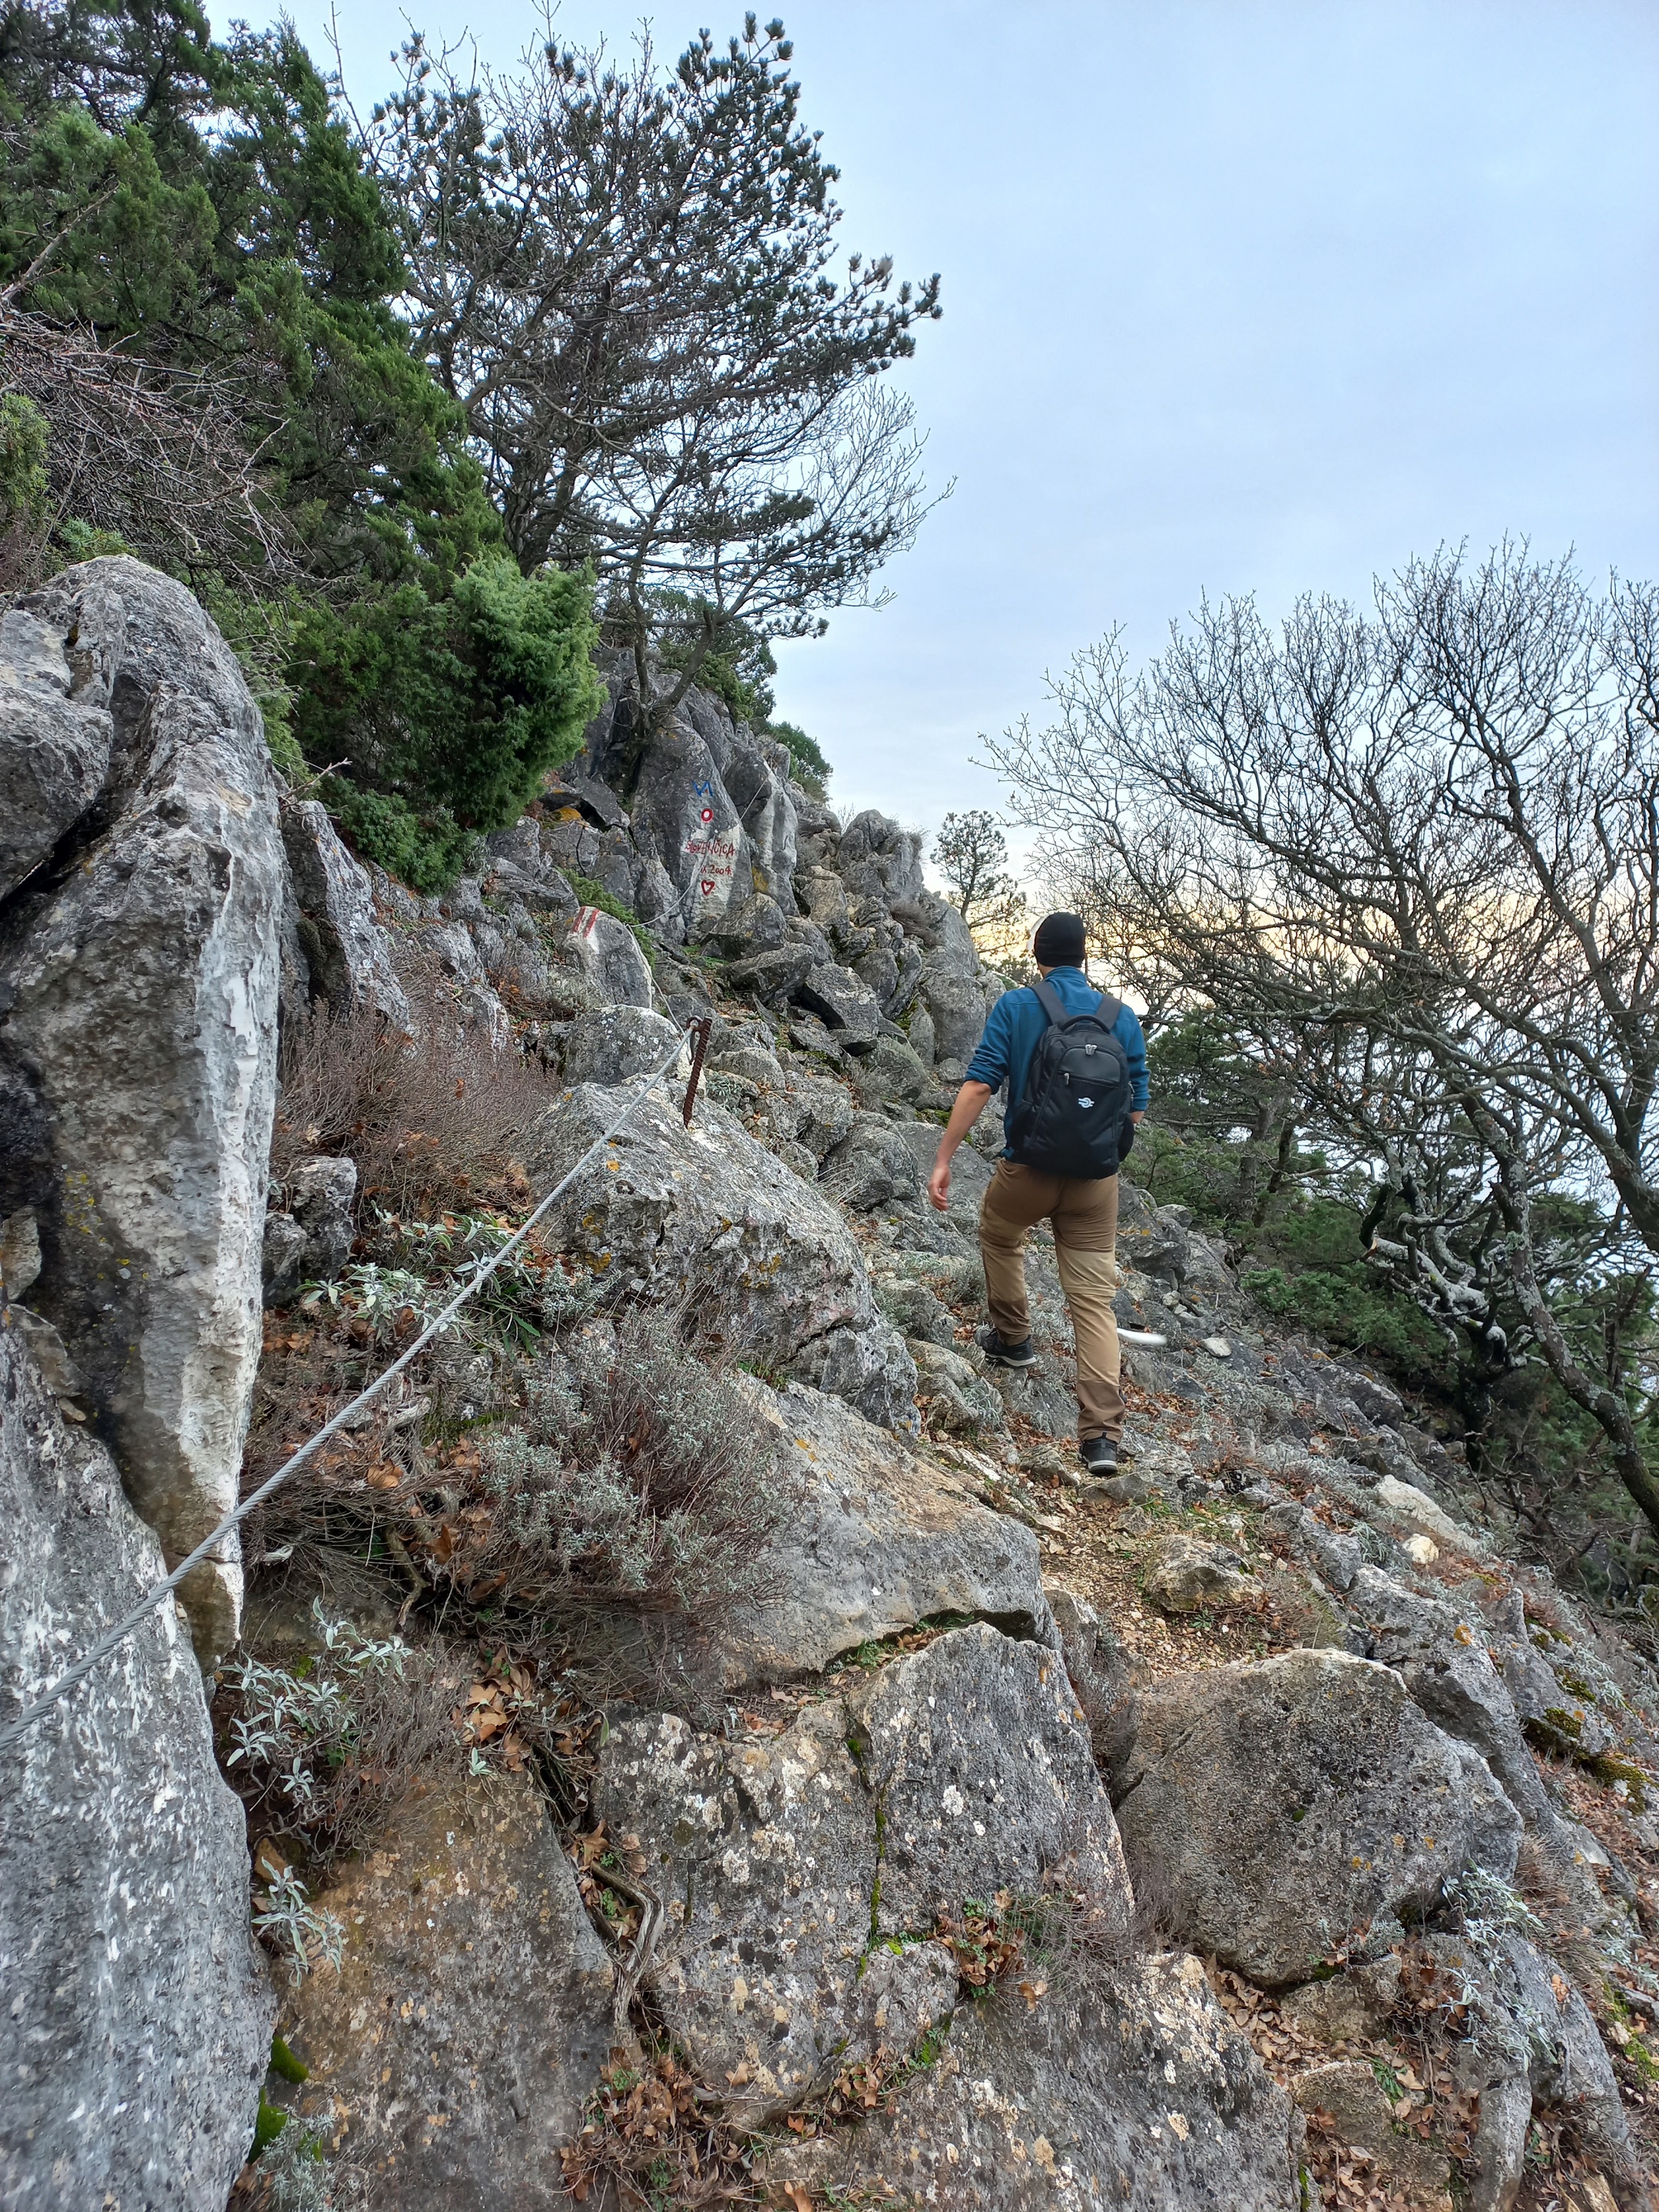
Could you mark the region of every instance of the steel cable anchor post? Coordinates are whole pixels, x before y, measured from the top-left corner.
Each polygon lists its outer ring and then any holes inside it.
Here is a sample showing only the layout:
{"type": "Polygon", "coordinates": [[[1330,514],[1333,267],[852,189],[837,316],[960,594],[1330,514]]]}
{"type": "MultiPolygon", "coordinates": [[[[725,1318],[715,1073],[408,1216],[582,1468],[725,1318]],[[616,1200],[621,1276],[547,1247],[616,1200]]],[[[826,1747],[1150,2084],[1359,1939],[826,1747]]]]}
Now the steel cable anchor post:
{"type": "Polygon", "coordinates": [[[694,1039],[691,1066],[683,1109],[684,1125],[690,1129],[696,1098],[712,1032],[712,1016],[695,1019],[687,1025],[687,1034],[694,1039]]]}

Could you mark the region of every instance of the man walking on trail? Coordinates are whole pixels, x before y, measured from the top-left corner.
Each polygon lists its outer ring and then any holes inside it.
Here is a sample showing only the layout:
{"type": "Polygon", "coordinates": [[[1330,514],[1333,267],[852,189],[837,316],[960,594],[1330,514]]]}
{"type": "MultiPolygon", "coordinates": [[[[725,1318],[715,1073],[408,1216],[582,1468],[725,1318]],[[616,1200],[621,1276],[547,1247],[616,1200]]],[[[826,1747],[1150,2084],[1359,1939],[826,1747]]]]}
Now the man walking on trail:
{"type": "Polygon", "coordinates": [[[952,1158],[996,1090],[1006,1085],[1006,1146],[981,1207],[980,1238],[991,1324],[977,1336],[988,1361],[1017,1370],[1035,1366],[1023,1255],[1027,1232],[1041,1219],[1052,1224],[1059,1272],[1074,1332],[1081,1458],[1090,1474],[1114,1474],[1122,1425],[1119,1343],[1114,1313],[1119,1164],[1148,1105],[1147,1062],[1144,1036],[1133,1011],[1091,988],[1084,972],[1086,928],[1079,916],[1056,912],[1040,923],[1032,945],[1040,981],[1002,994],[992,1009],[941,1139],[928,1185],[931,1201],[941,1212],[948,1206],[952,1158]]]}

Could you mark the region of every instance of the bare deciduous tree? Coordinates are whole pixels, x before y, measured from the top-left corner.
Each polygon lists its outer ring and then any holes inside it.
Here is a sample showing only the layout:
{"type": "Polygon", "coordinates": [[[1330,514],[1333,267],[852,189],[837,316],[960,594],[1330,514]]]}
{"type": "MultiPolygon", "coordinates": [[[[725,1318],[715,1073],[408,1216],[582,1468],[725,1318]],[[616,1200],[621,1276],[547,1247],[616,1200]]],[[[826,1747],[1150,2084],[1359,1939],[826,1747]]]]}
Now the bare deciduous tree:
{"type": "MultiPolygon", "coordinates": [[[[244,421],[224,391],[200,369],[174,368],[100,346],[83,332],[0,303],[0,374],[8,390],[23,394],[40,410],[51,432],[46,460],[50,496],[42,527],[67,517],[93,514],[144,557],[192,573],[216,574],[267,591],[295,573],[290,536],[259,480],[258,453],[250,451],[244,421]]],[[[37,580],[23,556],[8,580],[12,588],[37,580]]]]}
{"type": "Polygon", "coordinates": [[[1627,1390],[1587,1363],[1565,1331],[1540,1260],[1540,1208],[1564,1192],[1601,1201],[1611,1237],[1659,1245],[1659,589],[1620,582],[1593,596],[1566,562],[1540,563],[1507,544],[1476,568],[1445,552],[1378,585],[1370,614],[1326,599],[1304,599],[1274,635],[1247,599],[1209,606],[1136,678],[1115,637],[1079,657],[1052,688],[1058,718],[1041,732],[1023,726],[990,750],[1136,985],[1154,1001],[1209,1003],[1251,1029],[1304,1085],[1332,1126],[1364,1139],[1389,1167],[1402,1234],[1384,1237],[1377,1253],[1464,1331],[1493,1326],[1479,1275],[1500,1267],[1536,1346],[1566,1392],[1602,1426],[1622,1480],[1658,1530],[1659,1487],[1627,1390]],[[1462,1195],[1424,1202],[1455,1160],[1462,1195]],[[1490,1218],[1491,1233],[1471,1239],[1474,1209],[1490,1218]]]}

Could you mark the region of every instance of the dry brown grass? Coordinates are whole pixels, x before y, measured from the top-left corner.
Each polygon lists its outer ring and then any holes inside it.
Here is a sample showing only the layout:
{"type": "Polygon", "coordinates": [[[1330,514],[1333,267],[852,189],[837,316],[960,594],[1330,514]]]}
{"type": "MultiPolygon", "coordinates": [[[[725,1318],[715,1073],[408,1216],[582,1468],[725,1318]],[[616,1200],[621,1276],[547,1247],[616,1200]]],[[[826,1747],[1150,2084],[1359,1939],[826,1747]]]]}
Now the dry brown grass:
{"type": "Polygon", "coordinates": [[[404,1036],[368,1009],[342,1015],[317,1006],[291,1026],[284,1042],[282,1089],[272,1146],[272,1172],[279,1178],[300,1158],[315,1152],[350,1156],[358,1166],[359,1193],[390,1213],[408,1214],[477,1205],[523,1203],[530,1194],[513,1156],[520,1134],[557,1100],[559,1086],[543,1065],[513,1048],[497,1048],[465,1022],[442,984],[429,977],[407,980],[415,1033],[404,1036]]]}

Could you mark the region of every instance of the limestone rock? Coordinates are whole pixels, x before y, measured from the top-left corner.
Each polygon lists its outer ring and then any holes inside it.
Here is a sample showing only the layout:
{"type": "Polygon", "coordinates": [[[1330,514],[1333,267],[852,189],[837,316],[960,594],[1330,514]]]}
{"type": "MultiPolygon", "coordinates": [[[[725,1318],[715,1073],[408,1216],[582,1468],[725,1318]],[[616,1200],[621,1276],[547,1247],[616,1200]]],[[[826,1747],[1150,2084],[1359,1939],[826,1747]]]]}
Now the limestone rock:
{"type": "Polygon", "coordinates": [[[1368,2060],[1335,2061],[1300,2074],[1291,2085],[1295,2100],[1304,2112],[1326,2114],[1337,2141],[1369,2153],[1374,2163],[1365,2172],[1382,2185],[1390,2205],[1440,2207],[1448,2201],[1449,2164],[1445,2153],[1395,2127],[1389,2100],[1368,2060]]]}
{"type": "Polygon", "coordinates": [[[87,665],[72,672],[62,625],[15,605],[0,614],[0,755],[6,765],[0,783],[0,896],[7,896],[43,862],[96,798],[109,770],[112,735],[105,687],[87,665]]]}
{"type": "Polygon", "coordinates": [[[42,1263],[37,1218],[33,1208],[22,1207],[0,1222],[0,1282],[9,1300],[15,1300],[25,1297],[39,1278],[42,1263]]]}
{"type": "Polygon", "coordinates": [[[898,2187],[908,2202],[951,2207],[951,2212],[1300,2212],[1292,2114],[1287,2100],[1212,2000],[1198,1960],[1166,1954],[1093,1974],[1085,1985],[1046,1993],[1030,2006],[1014,1990],[1000,1990],[989,2007],[959,2009],[939,2057],[906,2082],[887,2111],[776,2156],[768,2174],[848,2192],[898,2187]]]}
{"type": "Polygon", "coordinates": [[[653,988],[650,966],[631,928],[598,908],[583,907],[571,925],[570,944],[580,975],[601,1004],[607,1006],[631,1006],[649,1009],[653,1004],[653,988]]]}
{"type": "Polygon", "coordinates": [[[920,1425],[915,1405],[919,1383],[915,1364],[898,1334],[878,1322],[875,1326],[839,1327],[805,1345],[793,1364],[799,1379],[845,1401],[877,1425],[908,1434],[917,1434],[920,1425]]]}
{"type": "Polygon", "coordinates": [[[711,921],[702,934],[729,958],[738,959],[781,951],[785,942],[785,917],[775,897],[757,892],[745,899],[737,900],[721,914],[711,921]]]}
{"type": "MultiPolygon", "coordinates": [[[[726,2085],[736,2116],[750,2124],[805,2100],[833,2065],[854,2063],[890,2039],[859,2000],[860,1966],[873,1934],[931,1934],[936,1913],[1007,1886],[1036,1889],[1046,1873],[1097,1889],[1107,1919],[1127,1920],[1129,1892],[1112,1819],[1058,1654],[981,1626],[957,1631],[893,1663],[851,1693],[806,1706],[783,1733],[721,1740],[665,1714],[624,1719],[612,1729],[596,1782],[595,1808],[614,1836],[635,1836],[666,1917],[647,1982],[663,2018],[706,2080],[726,2085]]],[[[933,2023],[954,1999],[933,1959],[919,1957],[903,1966],[902,2009],[911,2034],[933,2023]]]]}
{"type": "MultiPolygon", "coordinates": [[[[199,1669],[170,1602],[5,1754],[0,1832],[0,2204],[64,2212],[115,2203],[220,2212],[246,2154],[267,2059],[274,2000],[250,1937],[247,1859],[241,1808],[217,1773],[199,1669]]],[[[165,1573],[157,1541],[127,1504],[108,1454],[84,1431],[65,1427],[13,1328],[0,1329],[0,1723],[4,1723],[165,1573]]]]}
{"type": "Polygon", "coordinates": [[[1114,1777],[1114,1794],[1130,1863],[1158,1869],[1183,1936],[1265,1986],[1301,1982],[1340,1945],[1377,1939],[1402,1911],[1431,1905],[1448,1881],[1472,1863],[1507,1879],[1514,1869],[1521,1824],[1480,1757],[1425,1720],[1393,1670],[1334,1650],[1304,1650],[1164,1680],[1143,1691],[1135,1743],[1114,1777]]]}
{"type": "MultiPolygon", "coordinates": [[[[893,1036],[881,1036],[854,1071],[853,1082],[862,1103],[874,1107],[897,1099],[913,1103],[933,1103],[941,1098],[931,1071],[908,1042],[893,1036]]],[[[930,1129],[936,1147],[939,1131],[930,1129]]]]}
{"type": "Polygon", "coordinates": [[[1380,1478],[1375,1493],[1379,1504],[1417,1532],[1428,1536],[1441,1547],[1468,1554],[1479,1554],[1486,1548],[1478,1538],[1457,1525],[1438,1504],[1419,1487],[1388,1472],[1380,1478]]]}
{"type": "Polygon", "coordinates": [[[1478,1613],[1466,1619],[1456,1603],[1415,1593],[1375,1567],[1366,1566],[1358,1573],[1346,1601],[1369,1656],[1399,1670],[1413,1698],[1440,1727],[1479,1750],[1523,1820],[1571,1863],[1572,1853],[1559,1816],[1547,1797],[1525,1740],[1510,1694],[1489,1654],[1478,1613]]]}
{"type": "Polygon", "coordinates": [[[788,945],[782,947],[733,959],[726,969],[726,981],[733,991],[742,992],[768,1007],[780,1007],[793,997],[816,962],[812,949],[800,945],[788,945]]]}
{"type": "Polygon", "coordinates": [[[1132,1906],[1128,1874],[1107,1795],[1094,1765],[1091,1741],[1060,1655],[1040,1644],[1012,1640],[983,1626],[957,1630],[888,1668],[848,1698],[849,1729],[860,1771],[884,1806],[879,1923],[891,1930],[926,1929],[940,1910],[958,1911],[963,1899],[990,1897],[999,1887],[1034,1896],[1048,1884],[1087,1893],[1105,1920],[1127,1932],[1132,1906]]]}
{"type": "Polygon", "coordinates": [[[853,899],[874,896],[886,907],[916,899],[926,889],[921,865],[921,841],[872,808],[858,815],[842,834],[836,857],[836,869],[853,899]]]}
{"type": "Polygon", "coordinates": [[[979,1616],[1021,1638],[1048,1632],[1036,1542],[1027,1529],[980,1504],[963,1483],[923,1452],[867,1422],[840,1400],[796,1384],[777,1394],[750,1382],[758,1413],[778,1431],[784,1462],[781,1479],[796,1499],[770,1561],[774,1594],[751,1614],[720,1632],[716,1647],[725,1686],[782,1680],[821,1669],[848,1650],[940,1615],[979,1616]]]}
{"type": "MultiPolygon", "coordinates": [[[[62,1335],[133,1499],[173,1561],[192,1548],[234,1502],[260,1334],[260,1279],[267,1161],[275,1092],[280,928],[286,873],[273,776],[257,710],[233,654],[185,587],[122,557],[70,568],[22,605],[79,654],[95,632],[103,672],[82,696],[109,698],[112,768],[97,806],[78,826],[82,841],[16,912],[3,963],[0,1073],[13,1141],[0,1210],[32,1204],[39,1217],[43,1265],[33,1302],[62,1335]]],[[[241,1578],[234,1538],[184,1592],[200,1651],[220,1652],[234,1638],[241,1578]]]]}
{"type": "Polygon", "coordinates": [[[955,1348],[956,1328],[954,1317],[923,1282],[895,1276],[878,1279],[877,1298],[882,1310],[909,1339],[914,1357],[915,1340],[919,1340],[947,1348],[955,1348]]]}
{"type": "MultiPolygon", "coordinates": [[[[562,1033],[560,1042],[560,1071],[565,1084],[572,1087],[590,1083],[610,1086],[629,1085],[659,1066],[684,1036],[677,1024],[640,1006],[610,1005],[577,1016],[562,1033]]],[[[665,1085],[678,1079],[672,1071],[665,1085]]]]}
{"type": "Polygon", "coordinates": [[[1517,1591],[1493,1612],[1492,1641],[1497,1643],[1503,1655],[1503,1680],[1523,1729],[1530,1729],[1547,1742],[1595,1757],[1612,1747],[1614,1734],[1590,1701],[1569,1691],[1534,1641],[1525,1615],[1523,1598],[1517,1591]]]}
{"type": "Polygon", "coordinates": [[[1639,2170],[1611,2063],[1585,2002],[1551,1959],[1516,1931],[1500,1929],[1477,1947],[1466,1937],[1436,1936],[1427,1944],[1450,1985],[1471,2008],[1473,2031],[1458,2049],[1457,2077],[1460,2087],[1480,2094],[1480,2125],[1476,2142],[1482,2172],[1473,2200],[1486,2212],[1507,2212],[1522,2174],[1528,2124],[1533,2103],[1566,2111],[1585,2147],[1623,2180],[1635,2181],[1639,2170]]]}
{"type": "Polygon", "coordinates": [[[793,994],[797,1002],[821,1018],[842,1043],[852,1048],[872,1045],[879,1033],[881,1008],[867,986],[852,970],[833,963],[822,963],[810,969],[793,994]]]}
{"type": "Polygon", "coordinates": [[[264,1241],[264,1304],[271,1307],[290,1304],[306,1281],[329,1282],[338,1279],[350,1253],[356,1235],[352,1212],[357,1180],[356,1165],[349,1158],[314,1155],[297,1162],[273,1197],[281,1197],[284,1210],[267,1215],[264,1241]]]}
{"type": "Polygon", "coordinates": [[[1166,1613],[1185,1614],[1208,1608],[1228,1609],[1256,1604],[1265,1594],[1260,1582],[1244,1570],[1237,1555],[1219,1546],[1176,1534],[1162,1540],[1143,1583],[1146,1595],[1166,1613]]]}
{"type": "Polygon", "coordinates": [[[1297,1553],[1314,1565],[1327,1583],[1338,1592],[1349,1590],[1364,1561],[1358,1540],[1327,1526],[1305,1507],[1289,1502],[1270,1507],[1262,1516],[1262,1528],[1287,1538],[1297,1553]]]}
{"type": "MultiPolygon", "coordinates": [[[[913,1417],[914,1370],[896,1334],[878,1315],[860,1250],[839,1215],[716,1104],[701,1098],[688,1131],[676,1106],[657,1091],[647,1097],[602,1154],[585,1169],[549,1216],[550,1231],[609,1282],[625,1283],[653,1299],[693,1302],[706,1333],[745,1358],[800,1375],[850,1401],[883,1425],[913,1417]]],[[[519,1149],[536,1187],[548,1188],[568,1170],[627,1101],[627,1092],[586,1084],[526,1134],[519,1149]]]]}
{"type": "Polygon", "coordinates": [[[372,879],[343,845],[320,802],[285,799],[281,810],[281,830],[298,914],[298,938],[310,971],[313,991],[325,998],[331,1010],[341,1015],[370,1008],[401,1030],[410,1025],[410,1008],[398,979],[389,941],[376,918],[372,879]]]}
{"type": "Polygon", "coordinates": [[[1328,2045],[1370,2038],[1383,2027],[1397,2000],[1401,1980],[1400,1959],[1391,1954],[1371,1965],[1353,1968],[1326,1980],[1310,1983],[1284,1999],[1283,2011],[1304,2033],[1328,2045]]]}
{"type": "Polygon", "coordinates": [[[920,978],[919,996],[933,1026],[936,1063],[964,1063],[971,1057],[983,1028],[987,1010],[982,992],[976,982],[939,964],[939,955],[929,955],[920,978]]]}
{"type": "Polygon", "coordinates": [[[1089,1601],[1062,1587],[1045,1586],[1069,1677],[1083,1711],[1097,1765],[1109,1775],[1122,1761],[1133,1743],[1138,1723],[1138,1699],[1131,1684],[1130,1659],[1115,1634],[1089,1601]]]}
{"type": "Polygon", "coordinates": [[[898,1127],[877,1114],[862,1114],[821,1164],[820,1178],[826,1188],[849,1210],[866,1212],[892,1203],[914,1200],[921,1182],[913,1154],[898,1127]]]}
{"type": "Polygon", "coordinates": [[[406,1805],[378,1848],[342,1864],[315,1901],[343,1919],[348,1934],[340,1973],[318,1967],[285,1998],[282,2032],[311,2075],[289,2100],[337,2152],[368,2172],[368,2212],[444,2212],[463,2202],[474,2212],[525,2212],[568,2204],[557,2152],[579,2130],[581,2110],[615,2040],[611,1962],[586,1916],[573,1873],[532,1782],[495,1779],[458,1784],[406,1805]]]}
{"type": "Polygon", "coordinates": [[[1139,1187],[1121,1176],[1117,1249],[1121,1264],[1173,1289],[1179,1288],[1187,1277],[1192,1259],[1192,1241],[1187,1224],[1182,1222],[1176,1209],[1158,1209],[1139,1187]]]}
{"type": "MultiPolygon", "coordinates": [[[[763,886],[754,883],[754,849],[723,773],[732,759],[733,729],[726,711],[708,696],[693,690],[664,726],[648,728],[635,698],[618,695],[588,733],[584,771],[599,781],[613,780],[630,791],[629,823],[636,848],[653,854],[672,882],[678,915],[691,936],[757,888],[767,890],[788,910],[793,856],[793,806],[775,788],[757,811],[757,831],[775,844],[772,876],[763,886]]],[[[757,772],[769,774],[762,760],[757,772]]]]}
{"type": "Polygon", "coordinates": [[[646,1857],[642,1880],[662,1901],[666,1917],[647,1981],[656,2005],[704,2078],[727,2089],[740,2115],[755,2120],[805,2099],[846,2043],[870,1919],[878,1858],[873,1808],[844,1741],[846,1723],[838,1699],[808,1708],[783,1735],[721,1742],[665,1714],[614,1724],[595,1785],[595,1810],[614,1836],[636,1836],[646,1857]]]}
{"type": "Polygon", "coordinates": [[[923,1340],[911,1340],[907,1346],[916,1366],[919,1395],[930,1405],[933,1427],[947,1434],[973,1435],[1006,1430],[1006,1415],[1000,1398],[973,1365],[956,1350],[923,1340]]]}

